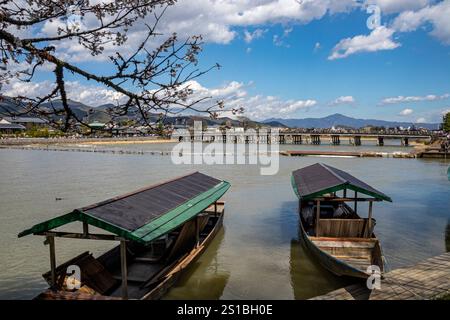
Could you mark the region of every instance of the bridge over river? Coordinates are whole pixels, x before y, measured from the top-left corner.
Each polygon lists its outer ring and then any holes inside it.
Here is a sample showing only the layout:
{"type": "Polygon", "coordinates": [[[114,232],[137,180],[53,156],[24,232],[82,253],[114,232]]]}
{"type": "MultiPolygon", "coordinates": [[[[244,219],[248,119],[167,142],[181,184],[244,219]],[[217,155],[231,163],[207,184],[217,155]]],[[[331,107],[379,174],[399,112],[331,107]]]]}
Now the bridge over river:
{"type": "Polygon", "coordinates": [[[175,137],[180,141],[224,142],[231,141],[235,143],[268,143],[291,144],[304,144],[319,145],[326,141],[334,145],[340,145],[342,141],[347,140],[350,145],[360,146],[365,139],[376,140],[378,146],[384,146],[385,139],[396,139],[401,141],[401,145],[408,146],[411,140],[431,141],[433,135],[418,133],[364,133],[360,132],[352,133],[335,133],[328,132],[324,133],[316,132],[297,132],[293,131],[285,132],[280,132],[276,135],[266,134],[259,134],[257,131],[251,130],[239,132],[226,132],[226,134],[221,132],[211,132],[207,131],[196,135],[189,133],[175,137]]]}

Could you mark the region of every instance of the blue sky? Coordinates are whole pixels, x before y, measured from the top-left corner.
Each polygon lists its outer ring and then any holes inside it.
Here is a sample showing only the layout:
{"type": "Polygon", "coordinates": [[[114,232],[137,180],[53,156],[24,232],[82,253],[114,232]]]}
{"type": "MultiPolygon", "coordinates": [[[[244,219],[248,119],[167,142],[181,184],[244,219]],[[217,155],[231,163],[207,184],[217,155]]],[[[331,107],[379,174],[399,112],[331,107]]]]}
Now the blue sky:
{"type": "Polygon", "coordinates": [[[409,109],[414,111],[407,119],[413,122],[423,115],[428,121],[439,121],[440,109],[450,109],[450,98],[436,101],[408,102],[389,105],[380,105],[380,101],[387,97],[410,96],[444,95],[450,92],[450,47],[441,43],[428,35],[427,28],[398,36],[402,45],[394,50],[355,54],[344,59],[331,61],[327,59],[334,46],[341,38],[370,33],[366,25],[367,13],[360,12],[335,16],[328,16],[307,25],[293,26],[293,30],[283,40],[283,45],[276,46],[273,42],[273,36],[283,34],[283,27],[278,25],[262,26],[269,30],[260,38],[247,43],[240,38],[227,45],[211,44],[206,46],[202,61],[206,64],[218,61],[223,68],[204,77],[202,84],[213,87],[235,80],[247,83],[253,83],[248,90],[252,94],[272,95],[288,99],[314,99],[318,101],[317,106],[299,111],[290,117],[317,117],[337,113],[341,113],[356,117],[405,120],[404,116],[398,115],[402,110],[409,109]],[[353,96],[355,103],[330,106],[330,102],[341,96],[353,96]],[[320,43],[320,49],[315,49],[316,43],[320,43]]]}
{"type": "MultiPolygon", "coordinates": [[[[419,122],[439,122],[444,111],[450,109],[450,1],[416,0],[374,0],[370,1],[334,0],[305,0],[300,4],[294,0],[219,1],[207,0],[198,0],[194,3],[182,0],[168,10],[167,18],[162,27],[166,34],[177,31],[180,37],[202,33],[206,41],[200,59],[200,66],[205,68],[217,62],[223,66],[220,70],[214,70],[196,81],[193,87],[202,94],[224,99],[229,105],[245,107],[247,116],[260,120],[274,117],[293,118],[320,117],[335,113],[341,113],[352,117],[419,122]],[[365,11],[368,4],[376,4],[381,14],[381,24],[369,29],[366,23],[371,14],[365,11]]],[[[98,105],[114,96],[105,88],[99,89],[92,83],[68,76],[68,81],[73,81],[70,94],[71,98],[93,105],[98,105]]],[[[77,51],[77,64],[92,71],[105,72],[110,66],[103,60],[93,60],[77,51]]],[[[51,74],[41,71],[36,78],[34,90],[39,91],[39,83],[44,84],[51,79],[51,74]]],[[[74,50],[69,45],[66,53],[74,55],[74,50]]],[[[45,25],[42,30],[50,30],[52,25],[45,25]]],[[[11,91],[24,89],[19,86],[11,91]]]]}

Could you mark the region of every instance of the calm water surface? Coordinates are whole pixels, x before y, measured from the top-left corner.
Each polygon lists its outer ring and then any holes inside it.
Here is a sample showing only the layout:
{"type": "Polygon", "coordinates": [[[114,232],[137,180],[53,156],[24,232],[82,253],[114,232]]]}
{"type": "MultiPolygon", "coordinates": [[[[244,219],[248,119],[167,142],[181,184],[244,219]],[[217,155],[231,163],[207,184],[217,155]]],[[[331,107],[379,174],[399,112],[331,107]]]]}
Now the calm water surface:
{"type": "MultiPolygon", "coordinates": [[[[174,166],[168,156],[99,154],[93,153],[16,150],[0,150],[0,299],[30,299],[47,287],[40,275],[49,270],[48,247],[44,246],[42,237],[30,236],[18,240],[17,233],[36,223],[89,204],[194,170],[198,170],[231,182],[232,187],[225,196],[226,204],[224,227],[208,249],[165,298],[252,299],[305,299],[337,288],[347,283],[323,269],[311,258],[298,241],[297,200],[290,186],[290,174],[294,170],[319,161],[346,170],[391,196],[395,203],[375,203],[374,216],[377,220],[376,232],[381,241],[390,269],[410,264],[445,251],[445,230],[450,218],[450,183],[447,176],[449,161],[381,158],[351,158],[281,157],[279,174],[272,176],[260,176],[258,167],[241,165],[207,166],[174,166]],[[63,200],[55,201],[56,196],[63,200]]],[[[99,254],[110,247],[112,243],[96,241],[57,239],[58,264],[86,250],[99,254]]],[[[366,150],[390,152],[407,150],[398,146],[380,148],[367,146],[362,148],[319,146],[336,150],[366,150]]],[[[126,145],[119,148],[137,148],[141,150],[170,150],[171,145],[126,145]]],[[[309,149],[318,147],[306,146],[282,146],[281,149],[309,149]]]]}

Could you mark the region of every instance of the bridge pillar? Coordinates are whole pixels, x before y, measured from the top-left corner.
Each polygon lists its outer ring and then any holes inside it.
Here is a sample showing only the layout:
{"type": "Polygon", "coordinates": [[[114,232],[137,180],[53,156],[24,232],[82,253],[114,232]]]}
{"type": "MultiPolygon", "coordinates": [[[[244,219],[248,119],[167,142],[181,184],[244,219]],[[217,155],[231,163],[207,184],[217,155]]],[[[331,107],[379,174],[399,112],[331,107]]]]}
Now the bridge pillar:
{"type": "Polygon", "coordinates": [[[279,135],[279,143],[281,144],[285,144],[285,135],[279,135]]]}
{"type": "Polygon", "coordinates": [[[361,146],[361,137],[359,136],[354,136],[354,145],[357,146],[361,146]]]}
{"type": "Polygon", "coordinates": [[[312,135],[310,136],[311,138],[311,143],[315,145],[319,145],[321,144],[320,135],[312,135]]]}
{"type": "Polygon", "coordinates": [[[402,146],[409,146],[409,138],[407,137],[403,137],[401,141],[402,141],[402,146]]]}
{"type": "Polygon", "coordinates": [[[378,146],[384,146],[384,137],[379,136],[378,139],[378,146]]]}
{"type": "Polygon", "coordinates": [[[302,136],[300,135],[294,135],[292,136],[293,138],[293,143],[296,144],[302,144],[302,136]]]}
{"type": "Polygon", "coordinates": [[[340,136],[338,135],[332,135],[331,137],[331,141],[333,145],[340,145],[340,136]]]}

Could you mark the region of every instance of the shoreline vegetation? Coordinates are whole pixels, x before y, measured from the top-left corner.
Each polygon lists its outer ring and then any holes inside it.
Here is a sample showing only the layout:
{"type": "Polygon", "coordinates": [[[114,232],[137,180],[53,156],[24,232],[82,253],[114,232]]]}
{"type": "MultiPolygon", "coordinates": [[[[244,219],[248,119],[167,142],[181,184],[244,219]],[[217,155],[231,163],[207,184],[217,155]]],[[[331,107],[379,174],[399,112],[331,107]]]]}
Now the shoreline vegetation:
{"type": "Polygon", "coordinates": [[[120,138],[116,137],[112,138],[105,137],[99,138],[63,138],[60,137],[56,138],[10,138],[0,139],[0,146],[17,146],[40,145],[69,145],[73,144],[82,145],[110,145],[133,144],[153,144],[174,143],[178,140],[168,138],[154,137],[132,137],[120,138]]]}
{"type": "MultiPolygon", "coordinates": [[[[0,139],[0,149],[38,150],[49,151],[84,152],[107,153],[114,154],[157,155],[170,155],[172,151],[151,150],[147,151],[141,150],[131,150],[114,148],[115,146],[128,145],[163,144],[169,144],[178,143],[177,139],[155,136],[148,137],[116,137],[86,138],[67,138],[63,137],[47,138],[10,138],[0,139]],[[114,149],[102,148],[96,148],[96,146],[110,146],[114,149]]],[[[403,152],[396,151],[374,152],[360,152],[359,157],[408,158],[417,158],[417,155],[429,148],[434,146],[436,142],[430,145],[426,145],[420,142],[411,141],[411,150],[403,152]]],[[[360,139],[366,141],[374,141],[369,137],[360,139]]],[[[286,152],[280,150],[280,155],[286,155],[286,152]]],[[[314,144],[310,147],[314,149],[314,144]]],[[[394,146],[385,147],[396,147],[394,146]]]]}

